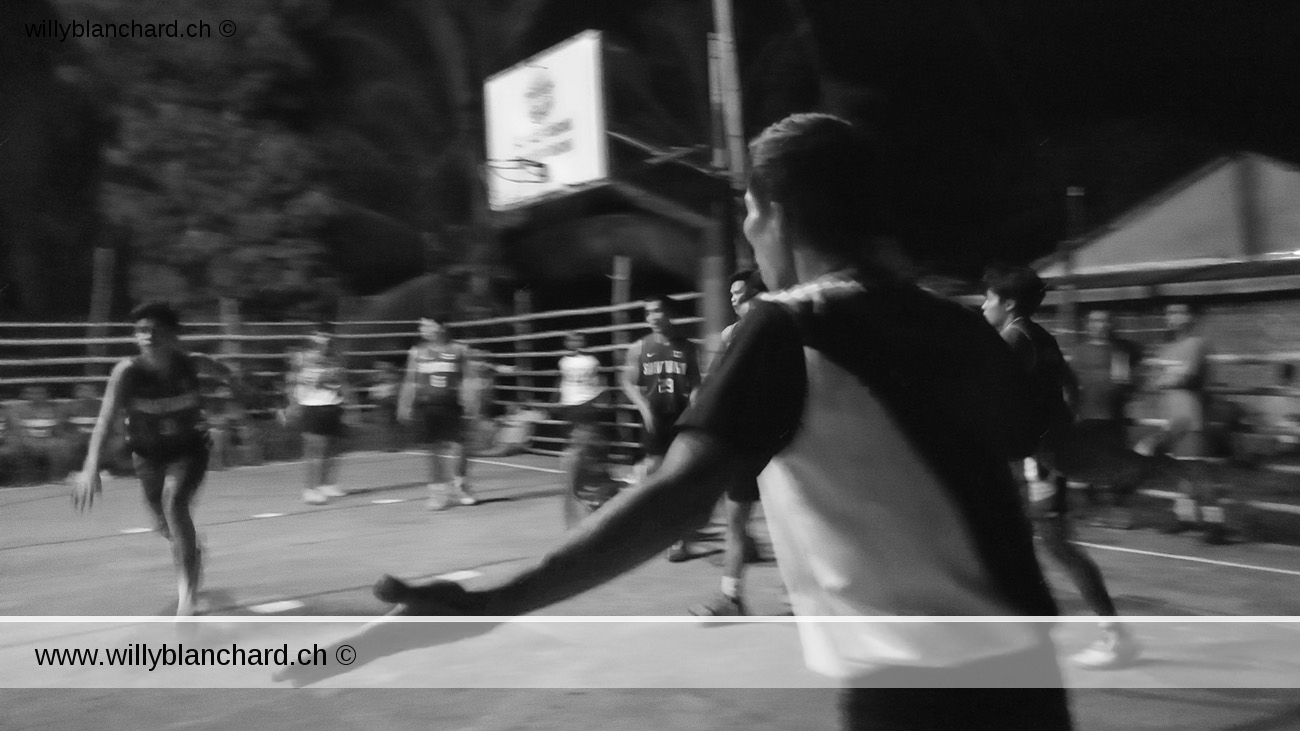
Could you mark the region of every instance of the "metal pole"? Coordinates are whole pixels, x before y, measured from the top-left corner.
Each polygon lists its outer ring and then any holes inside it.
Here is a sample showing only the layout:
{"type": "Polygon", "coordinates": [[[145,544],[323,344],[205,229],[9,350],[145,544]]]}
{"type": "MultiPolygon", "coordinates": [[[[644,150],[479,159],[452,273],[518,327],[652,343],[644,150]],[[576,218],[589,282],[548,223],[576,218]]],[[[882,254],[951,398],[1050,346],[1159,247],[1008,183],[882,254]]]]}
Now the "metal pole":
{"type": "Polygon", "coordinates": [[[1076,286],[1073,280],[1075,251],[1081,240],[1084,223],[1084,200],[1086,193],[1084,187],[1070,186],[1066,190],[1067,218],[1067,236],[1063,242],[1062,275],[1060,317],[1063,345],[1067,353],[1073,354],[1079,339],[1080,322],[1077,315],[1076,286]]]}

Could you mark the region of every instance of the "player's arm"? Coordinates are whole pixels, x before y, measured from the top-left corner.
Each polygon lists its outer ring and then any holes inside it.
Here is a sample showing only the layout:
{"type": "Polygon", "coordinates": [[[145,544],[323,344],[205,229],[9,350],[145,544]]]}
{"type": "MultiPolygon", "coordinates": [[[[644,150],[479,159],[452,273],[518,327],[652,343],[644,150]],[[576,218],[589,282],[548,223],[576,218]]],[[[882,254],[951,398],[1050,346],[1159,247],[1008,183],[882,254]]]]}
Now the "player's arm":
{"type": "Polygon", "coordinates": [[[398,418],[402,420],[409,419],[413,408],[415,395],[417,372],[417,360],[418,346],[413,346],[408,352],[407,365],[399,391],[397,409],[398,418]]]}
{"type": "Polygon", "coordinates": [[[621,390],[642,415],[648,427],[651,421],[649,401],[641,391],[639,384],[640,358],[642,350],[642,341],[637,341],[630,346],[626,352],[625,360],[620,373],[620,384],[621,390]]]}
{"type": "Polygon", "coordinates": [[[130,361],[124,360],[118,363],[111,374],[101,404],[99,415],[91,435],[83,468],[74,485],[73,503],[79,509],[92,507],[94,496],[102,490],[99,474],[99,460],[104,445],[111,434],[118,417],[119,408],[125,399],[124,374],[129,366],[130,361]]]}
{"type": "Polygon", "coordinates": [[[238,370],[216,357],[204,353],[192,352],[187,355],[196,368],[207,372],[215,376],[225,385],[230,388],[235,398],[241,402],[250,395],[251,390],[244,382],[238,370]]]}

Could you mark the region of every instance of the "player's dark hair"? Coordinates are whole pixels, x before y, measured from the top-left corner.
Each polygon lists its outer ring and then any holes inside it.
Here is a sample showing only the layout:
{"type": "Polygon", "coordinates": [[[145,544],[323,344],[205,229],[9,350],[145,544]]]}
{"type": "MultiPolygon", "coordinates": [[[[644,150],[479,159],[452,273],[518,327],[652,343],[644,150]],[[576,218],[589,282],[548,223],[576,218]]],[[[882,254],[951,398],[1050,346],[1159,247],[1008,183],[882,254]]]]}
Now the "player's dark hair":
{"type": "Polygon", "coordinates": [[[143,303],[135,307],[130,313],[129,317],[132,322],[137,322],[141,320],[151,320],[156,324],[173,331],[180,331],[180,319],[178,313],[167,301],[156,300],[143,303]]]}
{"type": "Polygon", "coordinates": [[[766,285],[762,279],[761,274],[757,269],[741,269],[732,274],[729,280],[729,287],[737,282],[743,282],[745,286],[745,291],[741,303],[745,302],[762,293],[767,291],[766,285]]]}
{"type": "Polygon", "coordinates": [[[877,148],[865,132],[843,119],[831,115],[810,113],[793,115],[771,125],[750,143],[751,167],[748,190],[761,208],[780,202],[789,224],[803,233],[811,245],[840,254],[858,255],[864,241],[880,233],[883,227],[882,198],[879,181],[882,164],[877,148]]]}
{"type": "Polygon", "coordinates": [[[986,290],[994,293],[1002,300],[1014,300],[1016,304],[1015,313],[1030,318],[1036,313],[1046,294],[1046,285],[1036,272],[1026,267],[989,268],[982,280],[986,290]]]}

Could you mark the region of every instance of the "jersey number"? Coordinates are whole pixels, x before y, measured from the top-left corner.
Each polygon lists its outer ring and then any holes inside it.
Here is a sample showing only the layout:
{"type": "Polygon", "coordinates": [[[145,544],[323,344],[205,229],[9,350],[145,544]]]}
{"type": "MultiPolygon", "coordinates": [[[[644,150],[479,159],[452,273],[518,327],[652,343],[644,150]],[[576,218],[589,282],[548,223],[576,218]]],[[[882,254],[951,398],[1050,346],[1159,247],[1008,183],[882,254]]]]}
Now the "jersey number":
{"type": "Polygon", "coordinates": [[[675,380],[668,378],[658,380],[658,393],[664,393],[671,394],[675,393],[675,380]]]}
{"type": "Polygon", "coordinates": [[[429,385],[434,388],[447,388],[447,380],[446,376],[438,374],[431,374],[429,377],[429,385]]]}

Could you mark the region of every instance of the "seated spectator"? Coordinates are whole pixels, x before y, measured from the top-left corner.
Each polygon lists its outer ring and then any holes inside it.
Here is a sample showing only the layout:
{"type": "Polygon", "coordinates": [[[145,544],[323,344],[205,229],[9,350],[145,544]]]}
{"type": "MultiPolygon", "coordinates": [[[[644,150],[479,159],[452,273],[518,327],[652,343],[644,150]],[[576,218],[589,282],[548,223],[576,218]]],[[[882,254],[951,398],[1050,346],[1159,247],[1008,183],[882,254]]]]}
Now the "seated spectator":
{"type": "Polygon", "coordinates": [[[66,415],[61,407],[50,399],[48,387],[38,385],[32,385],[24,388],[22,401],[15,406],[15,418],[17,422],[21,448],[32,472],[31,476],[38,482],[63,480],[73,469],[75,462],[75,442],[70,434],[66,415]]]}
{"type": "MultiPolygon", "coordinates": [[[[100,411],[102,398],[100,387],[92,383],[80,383],[75,386],[73,400],[66,405],[65,412],[67,417],[69,438],[73,441],[74,465],[84,461],[92,433],[100,411]]],[[[125,443],[124,430],[119,429],[114,431],[113,440],[106,444],[99,463],[110,474],[129,474],[129,450],[125,443]]]]}
{"type": "Polygon", "coordinates": [[[515,403],[507,407],[506,414],[496,420],[497,427],[490,446],[479,455],[484,456],[508,456],[521,453],[527,449],[534,435],[537,423],[545,419],[545,414],[541,411],[521,407],[515,403]]]}

